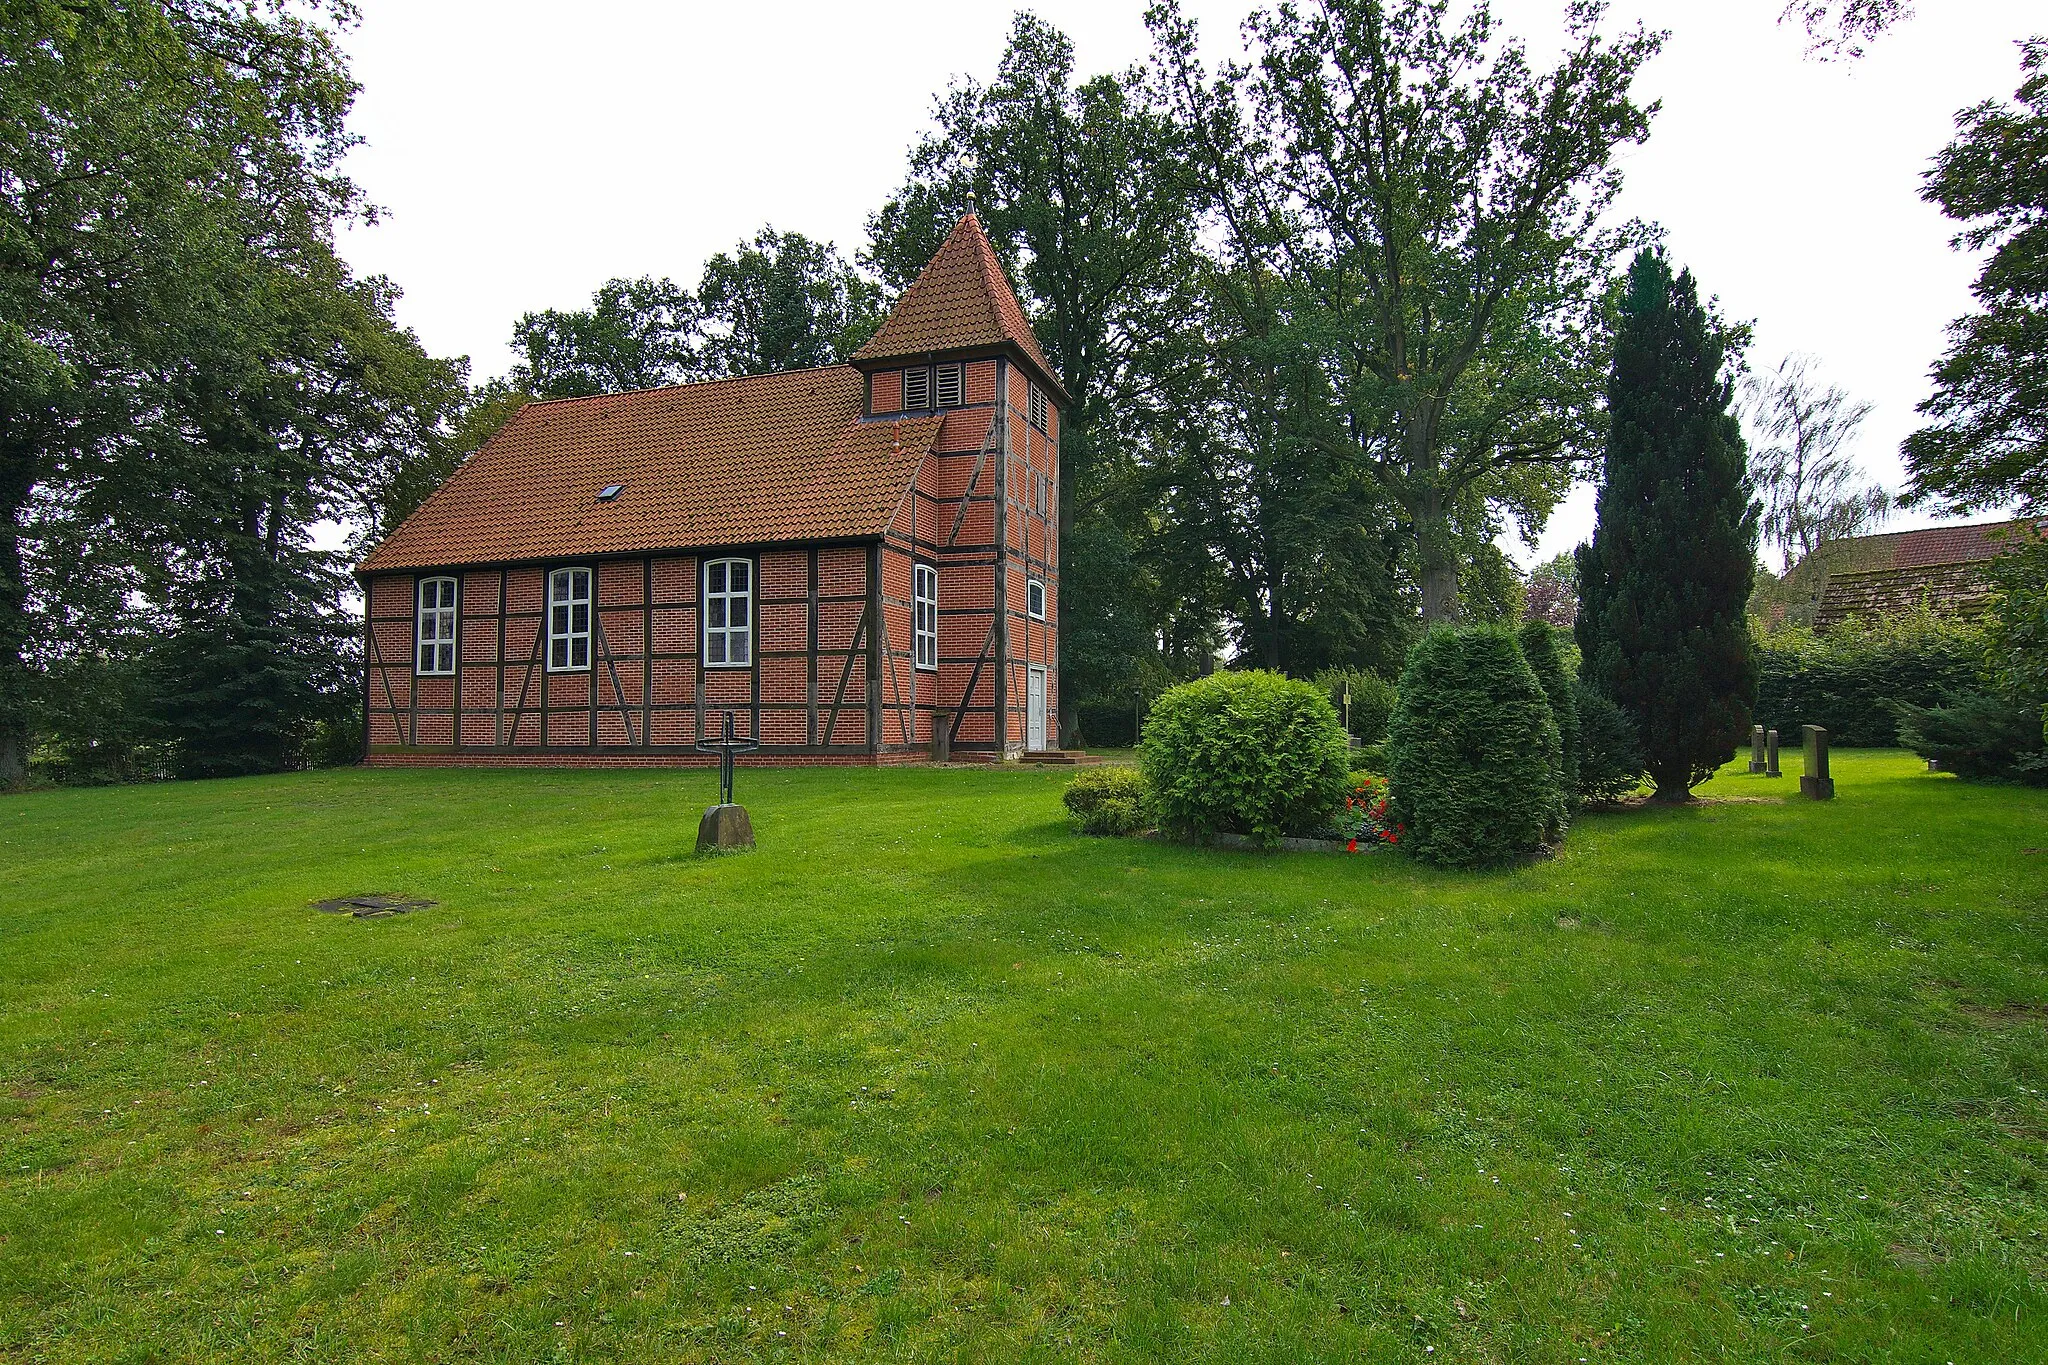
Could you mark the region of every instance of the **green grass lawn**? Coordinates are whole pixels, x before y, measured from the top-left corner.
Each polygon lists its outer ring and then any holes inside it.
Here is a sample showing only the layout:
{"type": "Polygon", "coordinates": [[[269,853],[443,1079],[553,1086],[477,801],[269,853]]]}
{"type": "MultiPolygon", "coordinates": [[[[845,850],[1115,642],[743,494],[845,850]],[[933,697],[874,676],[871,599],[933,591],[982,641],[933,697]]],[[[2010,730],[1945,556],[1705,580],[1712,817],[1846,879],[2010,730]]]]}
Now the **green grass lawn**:
{"type": "Polygon", "coordinates": [[[1557,859],[1495,875],[1438,875],[1397,857],[1261,856],[1070,836],[1060,818],[1061,771],[746,771],[739,780],[763,847],[712,861],[689,856],[711,773],[353,772],[11,797],[0,817],[0,1360],[828,1360],[2035,1361],[2048,1349],[2048,793],[1966,786],[1898,753],[1842,754],[1836,803],[1787,801],[1797,778],[1718,777],[1701,807],[1587,817],[1557,859]],[[311,899],[372,890],[431,896],[438,908],[372,921],[316,913],[311,899]]]}

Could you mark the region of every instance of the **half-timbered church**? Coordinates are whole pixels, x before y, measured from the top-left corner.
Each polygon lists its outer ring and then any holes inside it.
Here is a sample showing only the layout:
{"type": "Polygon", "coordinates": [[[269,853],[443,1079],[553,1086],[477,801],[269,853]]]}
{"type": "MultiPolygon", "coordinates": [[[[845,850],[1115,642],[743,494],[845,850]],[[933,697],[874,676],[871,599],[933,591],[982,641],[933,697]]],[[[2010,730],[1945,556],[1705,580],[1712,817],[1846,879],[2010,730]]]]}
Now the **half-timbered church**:
{"type": "Polygon", "coordinates": [[[977,219],[969,213],[850,364],[527,405],[357,567],[365,598],[366,759],[373,764],[666,764],[704,761],[693,745],[718,734],[726,711],[767,761],[885,763],[951,756],[995,760],[1049,747],[1058,660],[1057,443],[1065,400],[977,219]]]}

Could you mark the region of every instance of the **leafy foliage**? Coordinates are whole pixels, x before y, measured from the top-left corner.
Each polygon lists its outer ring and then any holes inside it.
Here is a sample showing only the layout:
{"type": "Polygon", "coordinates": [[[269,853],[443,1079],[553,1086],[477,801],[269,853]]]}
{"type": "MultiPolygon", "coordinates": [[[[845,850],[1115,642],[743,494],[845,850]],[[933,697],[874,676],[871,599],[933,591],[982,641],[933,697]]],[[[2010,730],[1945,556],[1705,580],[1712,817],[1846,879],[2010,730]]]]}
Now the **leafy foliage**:
{"type": "Polygon", "coordinates": [[[1896,702],[1927,708],[1948,705],[1980,689],[1985,637],[1979,628],[1924,612],[1909,617],[1846,622],[1821,635],[1798,627],[1756,636],[1759,683],[1753,721],[1792,737],[1804,723],[1825,726],[1832,744],[1843,746],[1889,746],[1899,743],[1896,702]]]}
{"type": "Polygon", "coordinates": [[[1164,828],[1182,838],[1231,831],[1265,843],[1316,829],[1342,803],[1348,771],[1348,741],[1325,695],[1312,684],[1265,671],[1221,672],[1171,689],[1159,697],[1148,716],[1139,748],[1140,766],[1164,828]]]}
{"type": "Polygon", "coordinates": [[[1402,845],[1420,859],[1443,867],[1492,866],[1533,851],[1562,832],[1567,816],[1566,794],[1560,785],[1561,745],[1553,708],[1511,630],[1499,625],[1432,628],[1416,643],[1401,679],[1387,746],[1392,812],[1402,845]]]}
{"type": "Polygon", "coordinates": [[[1314,675],[1313,682],[1326,693],[1341,719],[1346,715],[1345,692],[1349,689],[1348,713],[1350,734],[1362,743],[1377,744],[1385,739],[1397,696],[1396,686],[1376,673],[1365,669],[1334,668],[1320,671],[1314,675]]]}
{"type": "Polygon", "coordinates": [[[1691,786],[1731,758],[1748,725],[1757,679],[1745,612],[1755,577],[1758,510],[1749,495],[1741,430],[1729,409],[1731,390],[1723,371],[1729,336],[1700,302],[1690,272],[1674,275],[1663,253],[1645,251],[1632,264],[1608,391],[1609,431],[1593,541],[1577,551],[1582,608],[1576,626],[1586,677],[1631,715],[1660,800],[1685,800],[1691,786]]]}
{"type": "Polygon", "coordinates": [[[1646,777],[1644,755],[1631,718],[1617,705],[1582,678],[1575,680],[1574,697],[1580,735],[1578,798],[1584,804],[1603,805],[1617,803],[1640,788],[1646,777]]]}
{"type": "Polygon", "coordinates": [[[1638,225],[1606,222],[1620,179],[1616,153],[1646,137],[1651,110],[1631,97],[1635,76],[1663,39],[1638,27],[1610,40],[1600,34],[1598,5],[1571,5],[1565,19],[1568,47],[1550,71],[1536,70],[1523,44],[1498,32],[1488,3],[1453,8],[1432,0],[1348,0],[1261,10],[1245,25],[1252,60],[1210,76],[1198,61],[1195,26],[1168,0],[1151,10],[1160,86],[1188,136],[1188,161],[1222,258],[1214,272],[1239,332],[1262,343],[1282,369],[1327,377],[1323,417],[1303,431],[1371,478],[1402,512],[1414,539],[1423,620],[1448,620],[1457,606],[1457,518],[1473,523],[1472,502],[1509,509],[1526,523],[1539,522],[1570,482],[1570,468],[1597,448],[1608,295],[1616,261],[1648,236],[1638,225]]]}
{"type": "Polygon", "coordinates": [[[1527,621],[1517,631],[1517,639],[1523,654],[1542,687],[1551,707],[1560,738],[1559,786],[1570,805],[1579,791],[1580,729],[1572,669],[1567,664],[1567,651],[1555,628],[1541,621],[1527,621]]]}
{"type": "Polygon", "coordinates": [[[1967,695],[1946,706],[1931,708],[1900,705],[1900,743],[1963,778],[2048,786],[2048,754],[2038,710],[2003,698],[1981,694],[1967,695]]]}
{"type": "Polygon", "coordinates": [[[2048,538],[2037,529],[2023,533],[2021,544],[1994,560],[1986,569],[1995,592],[1984,619],[1989,676],[1999,694],[2018,704],[2039,708],[2043,713],[2044,733],[2048,733],[2048,538]]]}
{"type": "Polygon", "coordinates": [[[1541,621],[1565,631],[1573,630],[1579,607],[1576,563],[1568,551],[1531,569],[1525,591],[1524,614],[1528,620],[1541,621]]]}
{"type": "Polygon", "coordinates": [[[1746,383],[1748,420],[1754,439],[1750,454],[1751,480],[1763,503],[1761,539],[1782,549],[1789,564],[1812,554],[1823,541],[1860,535],[1883,520],[1891,507],[1891,495],[1862,478],[1852,445],[1857,430],[1873,408],[1870,402],[1853,400],[1842,388],[1818,384],[1810,356],[1788,356],[1772,371],[1750,375],[1746,383]]]}
{"type": "Polygon", "coordinates": [[[1788,0],[1780,15],[1780,23],[1796,19],[1809,35],[1808,56],[1821,60],[1852,59],[1863,56],[1869,42],[1914,13],[1910,0],[1788,0]]]}
{"type": "Polygon", "coordinates": [[[513,344],[524,356],[509,375],[513,385],[546,400],[652,388],[684,382],[694,371],[691,340],[695,309],[689,294],[669,279],[610,279],[597,289],[588,310],[546,309],[521,315],[513,330],[513,344]]]}
{"type": "Polygon", "coordinates": [[[2022,43],[2022,77],[2016,108],[1993,101],[1965,110],[1957,116],[1958,138],[1939,154],[1925,180],[1923,196],[1965,227],[1953,245],[1972,252],[1990,252],[1971,290],[1982,310],[1950,324],[1948,352],[1934,371],[1935,391],[1919,408],[1930,424],[1907,438],[1903,448],[1910,479],[1906,502],[1933,504],[1955,512],[1995,509],[2015,500],[2035,506],[2048,503],[2048,37],[2022,43]]]}
{"type": "Polygon", "coordinates": [[[1091,835],[1115,836],[1139,833],[1150,826],[1148,793],[1143,777],[1137,769],[1121,765],[1106,765],[1082,770],[1068,785],[1061,798],[1078,832],[1091,835]]]}
{"type": "Polygon", "coordinates": [[[293,761],[310,718],[346,689],[347,585],[336,556],[312,550],[312,528],[325,521],[374,527],[383,507],[406,498],[416,463],[446,469],[449,422],[465,396],[461,363],[432,358],[392,319],[397,292],[386,280],[356,278],[333,250],[336,227],[372,215],[339,166],[352,141],[345,124],[356,90],[328,22],[347,22],[350,6],[85,0],[14,8],[0,34],[0,394],[0,785],[19,778],[31,702],[44,769],[96,777],[155,772],[166,755],[179,768],[238,772],[293,761]],[[188,708],[236,693],[211,736],[188,708]],[[67,695],[63,679],[91,684],[67,695]]]}
{"type": "Polygon", "coordinates": [[[697,380],[750,375],[829,364],[848,358],[879,326],[882,316],[880,287],[845,264],[832,245],[771,228],[706,262],[695,296],[667,278],[612,279],[598,288],[588,309],[528,312],[515,324],[513,342],[525,358],[511,370],[509,387],[550,399],[645,389],[697,380]]]}
{"type": "Polygon", "coordinates": [[[883,317],[881,288],[843,261],[833,245],[767,227],[732,252],[715,255],[705,265],[697,290],[695,352],[691,364],[694,377],[743,376],[824,365],[847,359],[878,330],[883,317]]]}

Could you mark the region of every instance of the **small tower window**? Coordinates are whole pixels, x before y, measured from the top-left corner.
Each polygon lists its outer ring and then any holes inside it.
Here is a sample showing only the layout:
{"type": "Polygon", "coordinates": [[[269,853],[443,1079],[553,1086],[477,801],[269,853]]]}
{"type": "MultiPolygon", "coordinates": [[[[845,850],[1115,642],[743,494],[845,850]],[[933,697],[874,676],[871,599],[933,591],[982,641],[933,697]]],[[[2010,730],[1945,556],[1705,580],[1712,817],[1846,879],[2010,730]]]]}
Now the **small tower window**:
{"type": "Polygon", "coordinates": [[[1043,620],[1046,616],[1046,595],[1044,582],[1037,579],[1030,579],[1027,585],[1027,613],[1031,619],[1043,620]]]}
{"type": "Polygon", "coordinates": [[[1028,386],[1027,407],[1027,415],[1030,425],[1042,432],[1048,432],[1048,407],[1045,393],[1034,383],[1028,386]]]}
{"type": "Polygon", "coordinates": [[[962,364],[939,365],[936,370],[936,406],[941,408],[958,407],[962,402],[962,364]]]}
{"type": "Polygon", "coordinates": [[[902,408],[907,411],[924,410],[931,407],[931,371],[927,368],[904,370],[902,408]]]}

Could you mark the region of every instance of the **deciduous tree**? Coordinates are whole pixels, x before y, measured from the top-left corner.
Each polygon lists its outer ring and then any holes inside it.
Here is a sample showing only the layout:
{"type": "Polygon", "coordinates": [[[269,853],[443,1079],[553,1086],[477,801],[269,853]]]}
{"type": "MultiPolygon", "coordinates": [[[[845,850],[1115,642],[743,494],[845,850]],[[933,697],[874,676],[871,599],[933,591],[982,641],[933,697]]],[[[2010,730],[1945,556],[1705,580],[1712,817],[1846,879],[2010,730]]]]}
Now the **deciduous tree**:
{"type": "Polygon", "coordinates": [[[1818,381],[1810,356],[1786,356],[1774,370],[1754,373],[1745,380],[1747,418],[1753,437],[1750,452],[1752,483],[1762,502],[1761,539],[1780,548],[1789,564],[1809,556],[1823,541],[1861,534],[1884,519],[1891,507],[1891,495],[1865,478],[1856,462],[1853,444],[1858,429],[1873,409],[1872,403],[1853,399],[1844,389],[1818,381]]]}
{"type": "Polygon", "coordinates": [[[545,309],[523,314],[514,327],[513,344],[524,356],[512,369],[509,382],[541,399],[557,399],[659,387],[684,382],[696,373],[692,343],[695,326],[695,305],[687,292],[666,278],[610,279],[597,289],[588,310],[545,309]]]}
{"type": "Polygon", "coordinates": [[[1961,513],[1992,509],[2014,501],[2037,507],[2048,503],[2048,39],[2036,38],[2022,44],[2023,79],[2014,106],[1992,101],[1972,107],[1957,115],[1958,138],[1939,154],[1924,183],[1923,196],[1965,227],[1953,242],[1958,249],[1989,252],[1972,290],[1981,310],[1950,324],[1948,353],[1933,371],[1935,391],[1918,409],[1930,422],[1903,443],[1911,483],[1903,501],[1961,513]]]}
{"type": "Polygon", "coordinates": [[[752,375],[828,364],[848,359],[878,328],[884,314],[881,286],[844,262],[833,245],[767,227],[732,252],[716,254],[706,263],[698,286],[692,368],[701,377],[752,375]]]}
{"type": "Polygon", "coordinates": [[[1534,529],[1598,445],[1609,292],[1618,258],[1649,233],[1609,219],[1620,181],[1617,152],[1644,139],[1655,107],[1634,98],[1634,77],[1663,39],[1638,27],[1610,41],[1599,33],[1600,5],[1575,3],[1568,12],[1569,47],[1550,71],[1534,70],[1524,45],[1499,33],[1485,0],[1454,13],[1447,0],[1328,0],[1263,10],[1247,22],[1254,60],[1207,75],[1196,57],[1195,28],[1166,0],[1149,13],[1158,49],[1158,80],[1187,136],[1209,226],[1243,291],[1243,315],[1293,347],[1295,364],[1328,376],[1336,419],[1320,431],[1334,452],[1370,475],[1402,513],[1413,535],[1424,622],[1448,619],[1457,610],[1459,508],[1475,498],[1534,529]]]}

